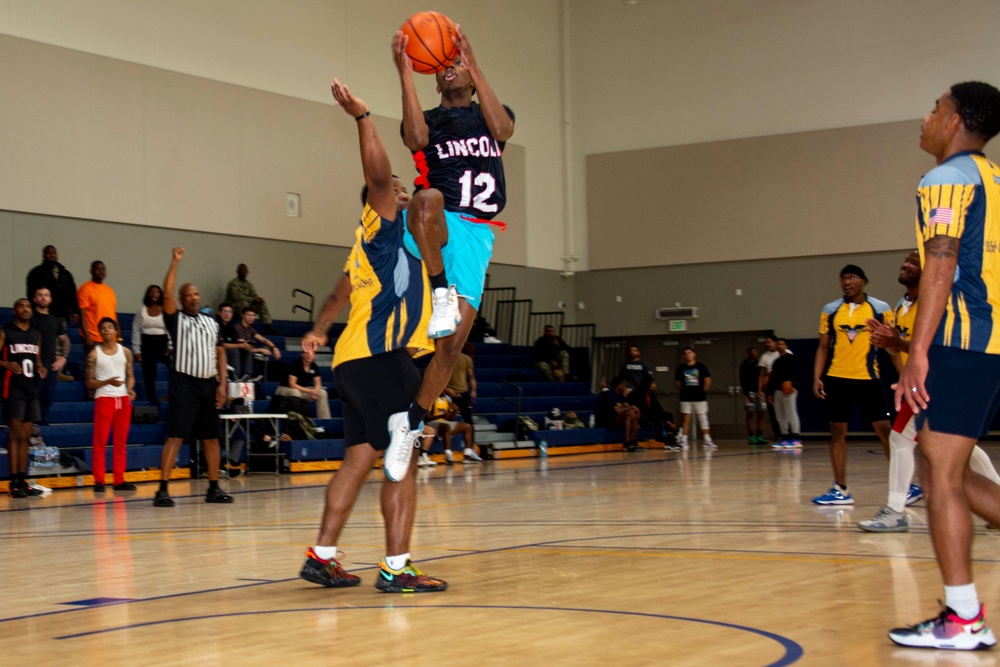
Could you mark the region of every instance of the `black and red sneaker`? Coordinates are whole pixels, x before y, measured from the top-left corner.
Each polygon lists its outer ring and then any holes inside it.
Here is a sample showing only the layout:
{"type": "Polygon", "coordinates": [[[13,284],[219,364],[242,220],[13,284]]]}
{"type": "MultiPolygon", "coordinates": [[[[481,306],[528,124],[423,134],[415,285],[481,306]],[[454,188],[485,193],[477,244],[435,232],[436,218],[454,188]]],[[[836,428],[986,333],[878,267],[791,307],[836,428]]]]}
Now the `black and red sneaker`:
{"type": "Polygon", "coordinates": [[[325,560],[318,557],[310,547],[306,552],[306,560],[300,571],[300,578],[313,583],[326,587],[336,588],[358,586],[361,582],[361,578],[345,571],[336,559],[325,560]]]}

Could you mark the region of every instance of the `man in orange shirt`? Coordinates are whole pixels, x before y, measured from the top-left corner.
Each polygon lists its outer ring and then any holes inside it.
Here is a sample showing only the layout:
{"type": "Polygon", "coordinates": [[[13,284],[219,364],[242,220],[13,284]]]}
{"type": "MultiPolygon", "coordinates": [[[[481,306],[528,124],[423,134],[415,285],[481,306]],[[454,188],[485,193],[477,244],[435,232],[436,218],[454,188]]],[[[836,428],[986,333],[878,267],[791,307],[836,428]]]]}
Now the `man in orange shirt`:
{"type": "Polygon", "coordinates": [[[115,292],[112,288],[104,283],[106,275],[106,268],[103,262],[96,259],[91,265],[90,271],[92,279],[80,287],[77,293],[81,316],[81,332],[84,344],[87,351],[93,348],[102,341],[97,324],[104,318],[109,318],[117,322],[117,304],[115,292]]]}

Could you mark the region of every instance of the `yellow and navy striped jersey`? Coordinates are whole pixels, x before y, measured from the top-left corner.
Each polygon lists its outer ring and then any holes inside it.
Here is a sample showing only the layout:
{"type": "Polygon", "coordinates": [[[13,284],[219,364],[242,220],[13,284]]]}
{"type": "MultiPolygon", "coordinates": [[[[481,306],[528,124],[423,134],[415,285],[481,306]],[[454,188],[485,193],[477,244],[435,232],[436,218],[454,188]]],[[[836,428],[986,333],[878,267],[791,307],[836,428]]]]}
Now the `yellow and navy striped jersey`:
{"type": "Polygon", "coordinates": [[[865,295],[865,300],[857,304],[847,302],[842,298],[827,304],[822,310],[819,330],[819,334],[827,334],[831,335],[829,364],[826,374],[829,376],[850,379],[878,379],[880,375],[876,357],[877,349],[871,344],[870,333],[867,328],[867,320],[873,318],[892,327],[894,323],[893,311],[888,303],[865,295]]]}
{"type": "Polygon", "coordinates": [[[1000,354],[1000,168],[977,152],[963,152],[953,156],[927,173],[920,182],[917,194],[916,230],[922,266],[925,262],[923,243],[937,236],[949,236],[960,240],[958,260],[950,296],[933,344],[992,354],[1000,354]]]}
{"type": "MultiPolygon", "coordinates": [[[[903,340],[911,340],[917,312],[917,300],[910,301],[906,294],[898,302],[894,311],[895,329],[903,340]]],[[[908,358],[908,353],[900,351],[901,362],[905,365],[908,358]]]]}
{"type": "Polygon", "coordinates": [[[429,282],[422,262],[406,251],[403,245],[404,222],[401,215],[392,221],[385,221],[366,203],[361,223],[355,233],[356,239],[344,269],[351,282],[351,309],[346,327],[336,343],[333,366],[349,361],[409,347],[416,357],[433,352],[434,344],[426,334],[431,311],[429,282]]]}

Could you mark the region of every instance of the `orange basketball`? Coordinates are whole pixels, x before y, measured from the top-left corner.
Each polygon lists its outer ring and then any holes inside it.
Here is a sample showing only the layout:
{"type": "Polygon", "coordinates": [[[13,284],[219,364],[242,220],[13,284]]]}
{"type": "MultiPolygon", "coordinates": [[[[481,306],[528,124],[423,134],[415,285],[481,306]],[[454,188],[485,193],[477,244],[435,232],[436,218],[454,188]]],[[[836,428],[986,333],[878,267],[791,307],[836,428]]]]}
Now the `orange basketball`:
{"type": "Polygon", "coordinates": [[[412,63],[414,71],[423,74],[432,74],[448,68],[459,52],[455,39],[456,33],[454,23],[446,16],[438,12],[426,11],[414,14],[404,23],[401,29],[408,38],[406,52],[412,63]]]}

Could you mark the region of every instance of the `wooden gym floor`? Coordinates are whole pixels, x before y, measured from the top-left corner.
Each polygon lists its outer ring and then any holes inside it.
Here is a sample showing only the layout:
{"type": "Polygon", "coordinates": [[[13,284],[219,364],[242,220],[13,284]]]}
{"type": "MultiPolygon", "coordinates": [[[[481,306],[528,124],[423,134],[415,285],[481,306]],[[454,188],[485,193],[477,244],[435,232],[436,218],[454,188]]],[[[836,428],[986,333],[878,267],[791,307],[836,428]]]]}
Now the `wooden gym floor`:
{"type": "MultiPolygon", "coordinates": [[[[857,505],[853,508],[817,508],[809,499],[830,487],[831,475],[825,445],[808,443],[803,454],[751,450],[742,443],[726,442],[710,457],[698,447],[686,457],[657,450],[455,465],[419,472],[419,502],[412,551],[422,569],[451,582],[446,593],[404,596],[380,594],[372,586],[384,539],[377,506],[380,471],[373,471],[340,542],[346,567],[364,577],[358,589],[322,589],[296,578],[305,547],[313,542],[328,472],[287,476],[256,475],[227,482],[237,502],[228,507],[203,504],[204,480],[174,482],[175,509],[155,509],[150,502],[156,484],[143,484],[137,492],[95,496],[91,490],[60,490],[43,499],[0,499],[2,595],[0,646],[6,664],[478,665],[996,665],[995,652],[969,654],[902,649],[890,644],[885,630],[932,616],[942,592],[921,504],[910,510],[913,528],[909,534],[875,535],[858,532],[853,523],[870,517],[885,500],[886,464],[877,445],[850,444],[849,480],[857,505]]],[[[975,561],[980,594],[1000,631],[999,534],[978,522],[975,561]]]]}

